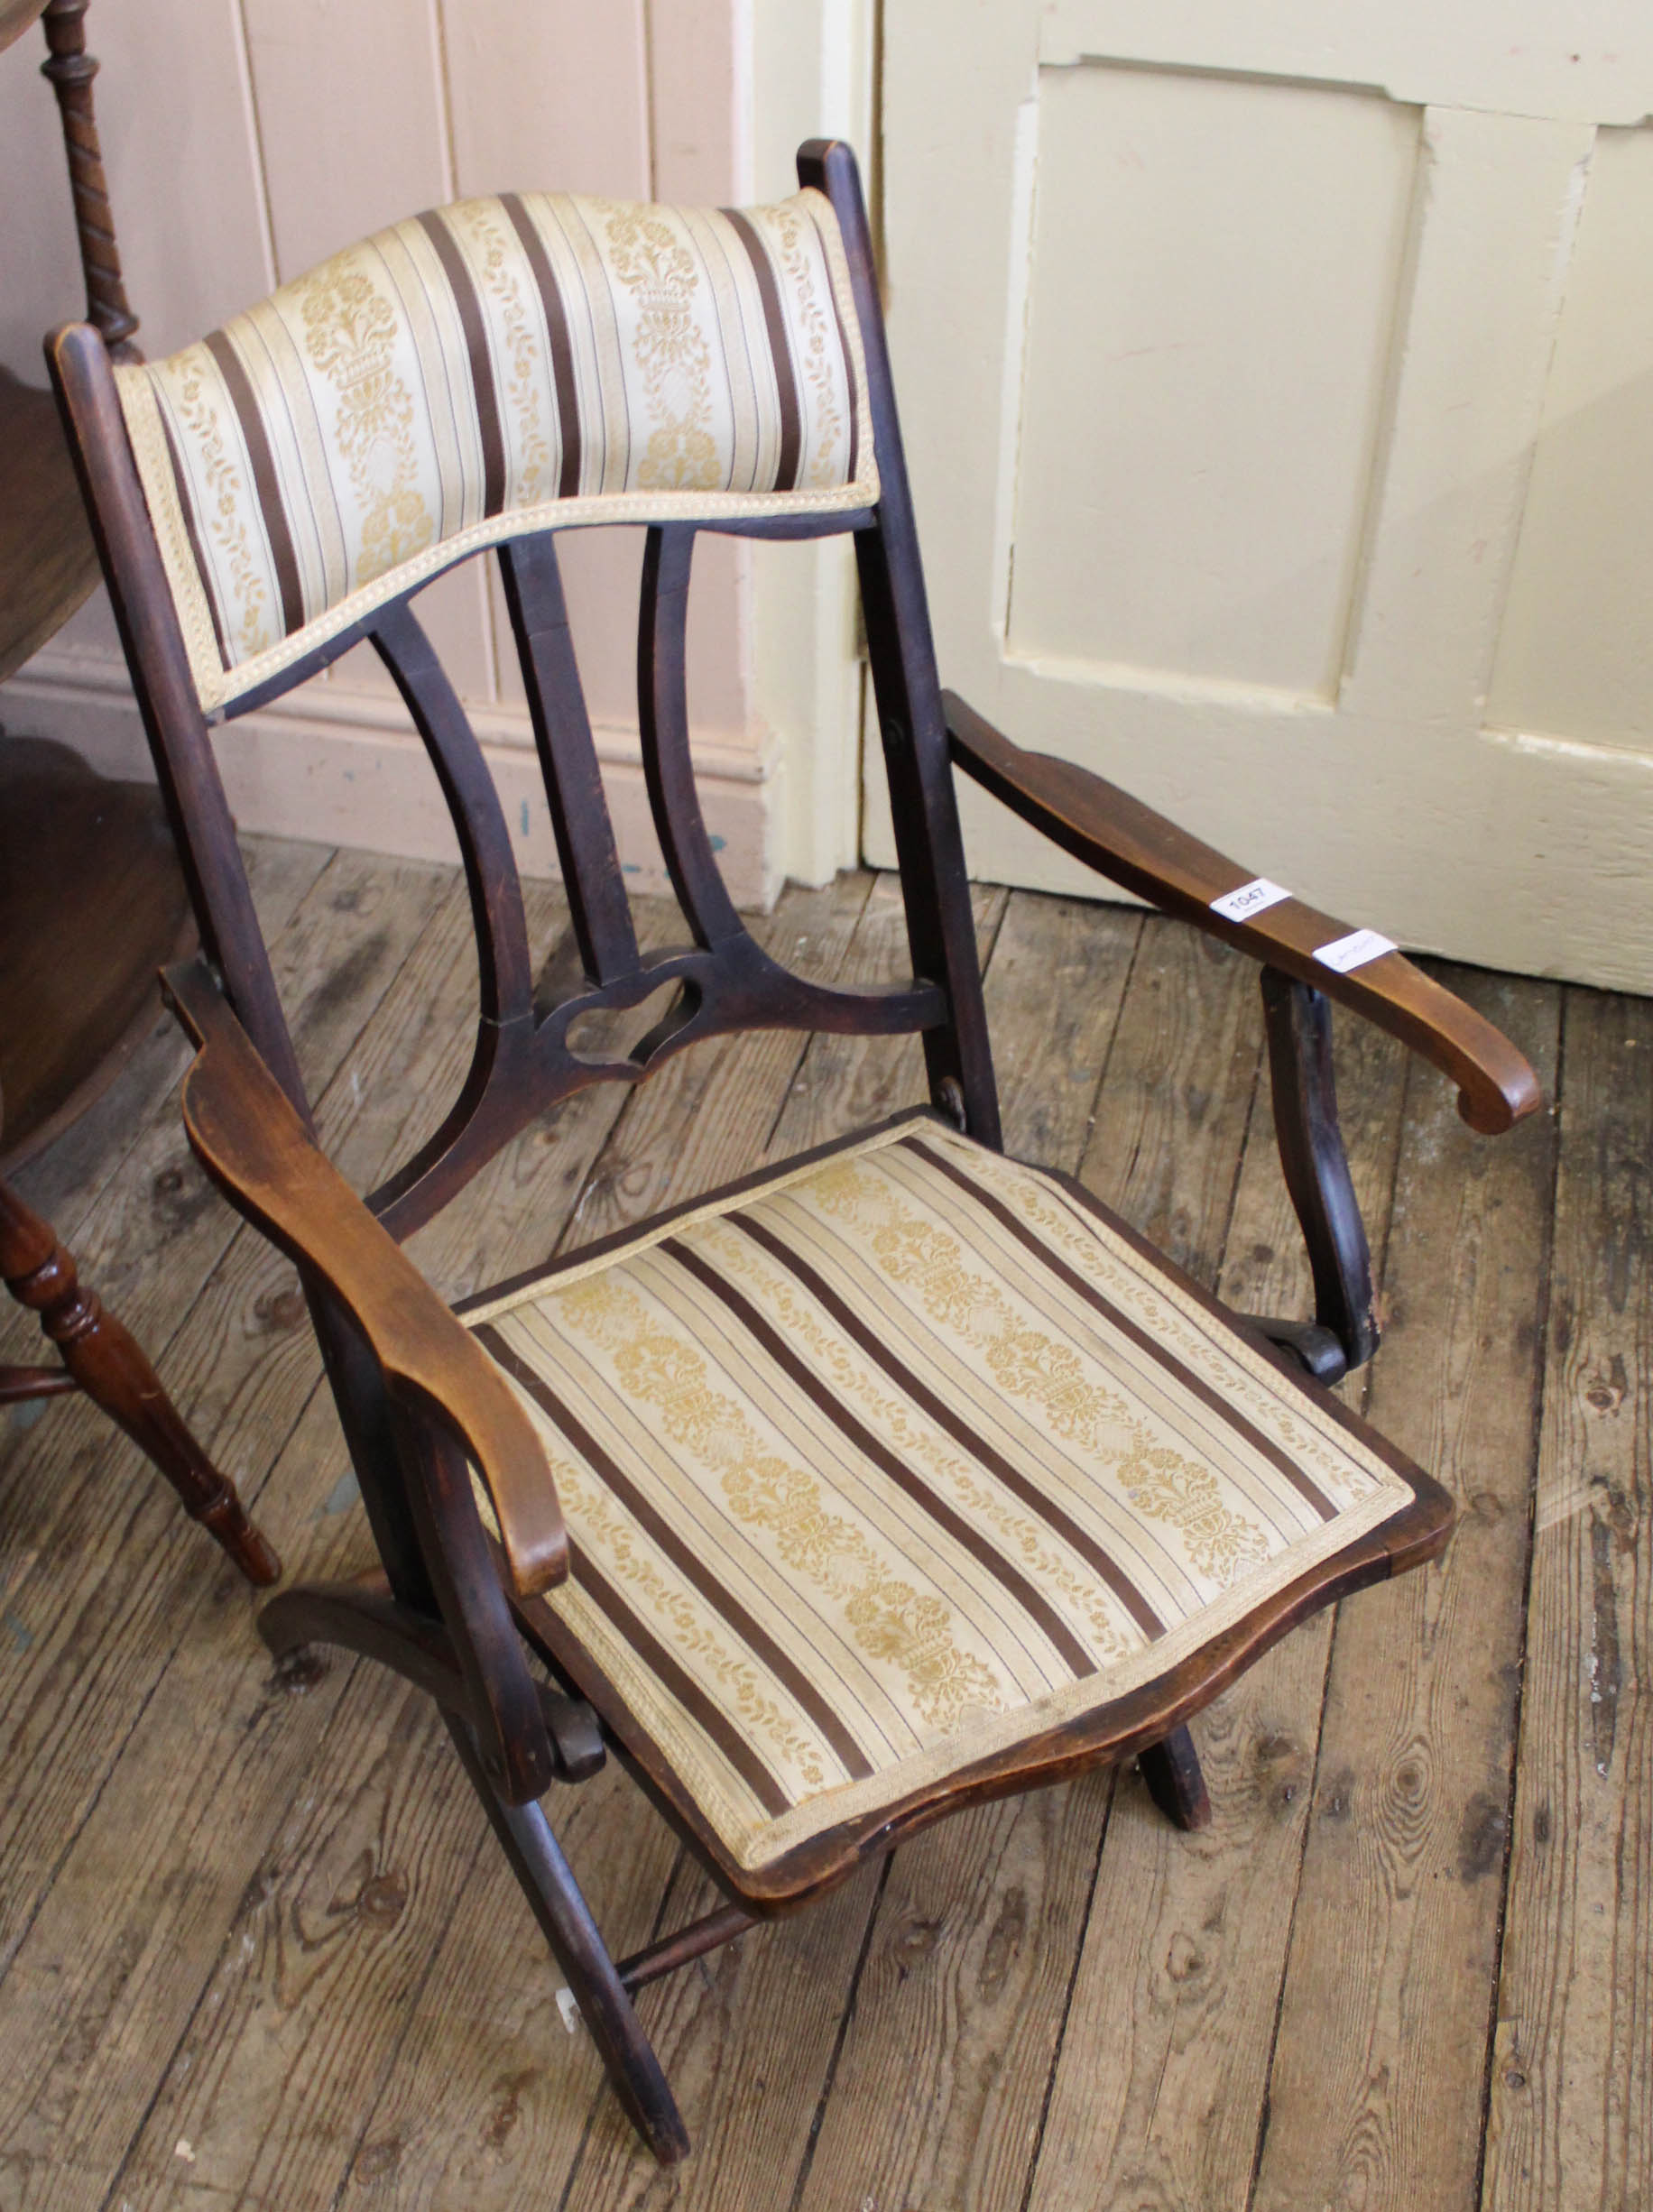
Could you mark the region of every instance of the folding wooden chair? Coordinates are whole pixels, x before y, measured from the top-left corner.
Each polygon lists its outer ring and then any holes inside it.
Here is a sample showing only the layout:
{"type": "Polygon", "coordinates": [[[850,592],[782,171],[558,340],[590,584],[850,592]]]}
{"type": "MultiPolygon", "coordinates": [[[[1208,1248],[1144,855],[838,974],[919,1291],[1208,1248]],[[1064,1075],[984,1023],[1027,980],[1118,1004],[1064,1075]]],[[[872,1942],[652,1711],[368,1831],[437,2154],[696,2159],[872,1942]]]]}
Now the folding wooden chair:
{"type": "Polygon", "coordinates": [[[1453,1078],[1473,1126],[1498,1132],[1538,1104],[1532,1072],[1499,1034],[1389,948],[1352,935],[1085,772],[1020,750],[939,687],[862,198],[845,146],[804,146],[798,198],[741,213],[525,195],[469,201],[383,231],[166,362],[117,370],[86,327],[59,332],[49,349],[207,949],[168,988],[200,1051],[185,1092],[190,1141],[231,1202],[298,1262],[383,1564],[371,1581],[289,1590],[261,1615],[273,1651],[322,1640],[370,1654],[430,1692],[636,2128],[662,2161],[688,2149],[685,2128],[632,2005],[639,1986],[824,1890],[950,1810],[1139,1755],[1159,1803],[1190,1826],[1206,1809],[1187,1719],[1309,1611],[1440,1552],[1453,1519],[1447,1496],[1322,1388],[1375,1348],[1368,1254],[1336,1127],[1326,999],[1390,1028],[1453,1078]],[[952,778],[955,762],[1074,855],[1261,962],[1282,1158],[1315,1267],[1313,1324],[1228,1313],[1075,1184],[1003,1157],[952,778]],[[392,674],[439,777],[463,850],[479,948],[480,1002],[470,1072],[437,1135],[364,1203],[320,1153],[215,767],[208,725],[282,695],[365,637],[392,674]],[[854,537],[907,908],[913,980],[886,990],[835,989],[787,973],[753,942],[721,881],[694,792],[684,685],[686,596],[698,531],[854,537]],[[512,1136],[583,1085],[639,1080],[690,1043],[736,1028],[920,1034],[934,1106],[775,1167],[449,1311],[398,1249],[512,1136]],[[509,834],[461,707],[408,602],[439,570],[487,547],[498,554],[584,972],[569,994],[537,989],[509,834]],[[691,945],[640,954],[603,796],[558,576],[559,528],[644,523],[638,699],[649,795],[691,945]],[[613,1748],[721,1887],[728,1904],[616,1966],[593,1924],[539,1801],[613,1748]],[[672,1009],[625,1057],[574,1050],[569,1027],[589,1010],[631,1009],[671,982],[672,1009]]]}

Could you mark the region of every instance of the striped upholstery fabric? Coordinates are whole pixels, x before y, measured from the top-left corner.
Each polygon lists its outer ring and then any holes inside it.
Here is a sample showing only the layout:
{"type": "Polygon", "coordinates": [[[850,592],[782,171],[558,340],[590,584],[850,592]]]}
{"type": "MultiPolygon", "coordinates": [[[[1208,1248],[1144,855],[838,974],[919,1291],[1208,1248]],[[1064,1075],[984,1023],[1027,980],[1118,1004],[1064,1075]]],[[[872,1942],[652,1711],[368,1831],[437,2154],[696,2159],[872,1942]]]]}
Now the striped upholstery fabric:
{"type": "Polygon", "coordinates": [[[539,194],[472,199],[402,222],[329,260],[208,336],[164,360],[116,371],[122,406],[204,707],[218,708],[466,551],[550,524],[729,518],[871,506],[878,497],[861,345],[836,217],[823,196],[808,190],[777,206],[740,211],[678,208],[539,194]]]}
{"type": "Polygon", "coordinates": [[[734,1865],[759,1868],[827,1829],[879,1811],[947,1774],[1104,1705],[1165,1673],[1272,1594],[1411,1503],[1404,1477],[1065,1183],[972,1143],[926,1113],[642,1232],[619,1249],[474,1302],[465,1317],[518,1387],[545,1444],[573,1542],[571,1579],[545,1600],[681,1780],[734,1865]]]}

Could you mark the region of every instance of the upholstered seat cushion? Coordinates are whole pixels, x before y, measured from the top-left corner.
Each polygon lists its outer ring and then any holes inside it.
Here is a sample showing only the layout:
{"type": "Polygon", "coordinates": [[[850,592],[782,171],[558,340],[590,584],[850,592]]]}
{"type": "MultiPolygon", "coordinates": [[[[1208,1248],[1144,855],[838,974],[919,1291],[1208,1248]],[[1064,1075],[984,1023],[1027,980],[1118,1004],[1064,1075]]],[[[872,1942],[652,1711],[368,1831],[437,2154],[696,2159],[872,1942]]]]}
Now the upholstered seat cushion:
{"type": "Polygon", "coordinates": [[[670,1772],[732,1867],[759,1870],[831,1830],[910,1801],[938,1780],[1115,1702],[1191,1657],[1303,1576],[1415,1507],[1418,1478],[1065,1180],[1007,1160],[925,1114],[725,1194],[611,1248],[474,1302],[465,1317],[517,1387],[542,1436],[572,1538],[571,1578],[546,1599],[559,1655],[605,1694],[655,1767],[670,1772]]]}

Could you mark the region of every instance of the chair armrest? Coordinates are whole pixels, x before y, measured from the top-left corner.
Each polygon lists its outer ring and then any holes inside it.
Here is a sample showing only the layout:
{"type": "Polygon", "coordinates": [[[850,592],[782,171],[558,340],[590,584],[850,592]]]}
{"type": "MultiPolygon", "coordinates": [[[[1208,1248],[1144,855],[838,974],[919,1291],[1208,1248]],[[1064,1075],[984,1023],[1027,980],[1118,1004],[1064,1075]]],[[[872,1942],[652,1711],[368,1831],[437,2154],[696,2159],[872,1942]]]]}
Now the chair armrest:
{"type": "Polygon", "coordinates": [[[350,1313],[381,1365],[388,1388],[444,1427],[478,1469],[494,1507],[511,1581],[519,1597],[534,1597],[566,1577],[568,1541],[540,1438],[498,1369],[312,1140],[220,993],[204,959],[165,970],[163,993],[200,1050],[184,1083],[182,1112],[190,1146],[231,1203],[305,1270],[320,1277],[350,1313]]]}
{"type": "Polygon", "coordinates": [[[1537,1077],[1524,1056],[1489,1022],[1396,952],[1388,952],[1346,973],[1316,959],[1315,951],[1351,934],[1349,926],[1290,897],[1242,921],[1231,921],[1213,911],[1211,902],[1253,880],[1251,873],[1108,781],[1074,764],[1018,747],[952,692],[943,694],[953,760],[995,797],[1071,855],[1148,900],[1362,1014],[1431,1061],[1459,1085],[1459,1112],[1471,1128],[1486,1134],[1502,1133],[1542,1103],[1537,1077]]]}

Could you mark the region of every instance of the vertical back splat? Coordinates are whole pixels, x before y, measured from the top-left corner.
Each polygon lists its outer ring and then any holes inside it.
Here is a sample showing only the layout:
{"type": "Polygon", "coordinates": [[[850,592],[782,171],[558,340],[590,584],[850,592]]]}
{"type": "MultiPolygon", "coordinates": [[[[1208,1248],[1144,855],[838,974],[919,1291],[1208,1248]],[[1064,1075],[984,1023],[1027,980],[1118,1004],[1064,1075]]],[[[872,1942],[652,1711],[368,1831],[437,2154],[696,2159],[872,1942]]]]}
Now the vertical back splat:
{"type": "Polygon", "coordinates": [[[466,880],[478,960],[479,1003],[476,1042],[465,1083],[438,1131],[370,1201],[392,1232],[405,1237],[444,1204],[484,1160],[531,1117],[510,1099],[515,1085],[505,1080],[522,1069],[533,1038],[532,972],[521,881],[495,787],[467,717],[424,631],[403,599],[376,614],[368,635],[402,696],[436,771],[457,835],[466,880]]]}
{"type": "Polygon", "coordinates": [[[637,971],[639,952],[568,624],[554,539],[549,531],[498,548],[503,581],[547,792],[573,932],[587,977],[605,984],[637,971]]]}
{"type": "Polygon", "coordinates": [[[691,524],[651,527],[643,562],[638,654],[639,709],[647,788],[658,834],[676,894],[698,945],[708,949],[746,934],[728,894],[715,860],[700,809],[690,756],[686,685],[686,631],[688,586],[696,529],[691,524]]]}
{"type": "Polygon", "coordinates": [[[531,969],[522,889],[507,827],[492,778],[466,714],[422,628],[403,599],[380,611],[368,634],[396,684],[437,772],[458,837],[477,941],[482,1020],[502,1026],[531,1018],[531,969]]]}

